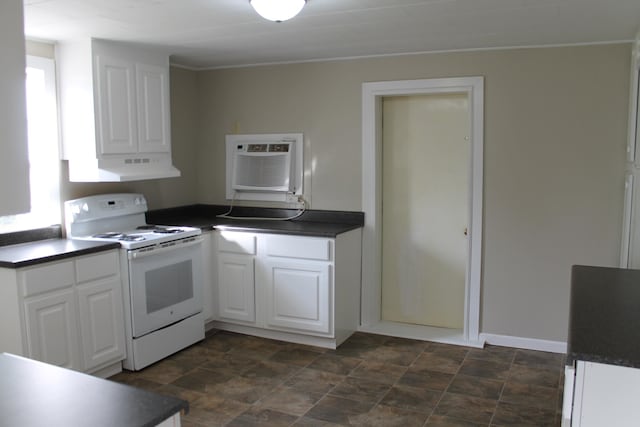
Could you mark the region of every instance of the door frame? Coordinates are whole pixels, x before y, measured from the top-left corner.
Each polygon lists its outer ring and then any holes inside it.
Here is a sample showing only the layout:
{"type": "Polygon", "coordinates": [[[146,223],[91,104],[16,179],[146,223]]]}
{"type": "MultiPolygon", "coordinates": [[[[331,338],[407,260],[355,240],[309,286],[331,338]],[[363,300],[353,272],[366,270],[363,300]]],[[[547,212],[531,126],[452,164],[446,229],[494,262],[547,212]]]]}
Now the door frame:
{"type": "Polygon", "coordinates": [[[362,83],[362,206],[365,216],[363,236],[361,313],[361,330],[375,331],[381,320],[381,262],[379,262],[382,252],[382,97],[394,96],[421,95],[444,93],[463,93],[468,95],[471,127],[471,143],[469,195],[469,217],[468,252],[465,291],[464,325],[461,340],[463,344],[480,345],[480,317],[483,207],[483,184],[484,76],[470,77],[373,82],[362,83]]]}

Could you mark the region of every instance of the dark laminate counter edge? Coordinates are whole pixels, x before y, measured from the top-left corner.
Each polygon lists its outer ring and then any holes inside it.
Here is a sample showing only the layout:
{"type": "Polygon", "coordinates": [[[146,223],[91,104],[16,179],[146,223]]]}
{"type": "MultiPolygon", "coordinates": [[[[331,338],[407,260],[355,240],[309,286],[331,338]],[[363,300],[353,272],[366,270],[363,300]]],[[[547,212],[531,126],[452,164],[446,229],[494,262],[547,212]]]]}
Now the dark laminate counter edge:
{"type": "Polygon", "coordinates": [[[640,368],[640,361],[636,359],[623,358],[619,358],[605,355],[601,355],[588,353],[571,352],[567,354],[566,361],[566,366],[573,366],[576,361],[592,362],[634,368],[640,368]]]}
{"type": "Polygon", "coordinates": [[[119,242],[95,242],[75,240],[59,239],[49,239],[9,246],[0,247],[0,267],[5,268],[20,268],[78,256],[101,252],[107,250],[120,248],[119,242]]]}
{"type": "Polygon", "coordinates": [[[578,360],[616,365],[636,368],[640,368],[640,311],[637,306],[640,299],[640,270],[577,265],[572,267],[569,330],[567,344],[567,365],[572,365],[578,360]]]}
{"type": "Polygon", "coordinates": [[[153,427],[183,410],[187,414],[189,407],[188,402],[174,397],[166,396],[107,380],[21,357],[3,353],[0,357],[0,376],[4,379],[0,383],[0,403],[2,415],[2,425],[29,427],[38,427],[46,425],[108,427],[114,426],[125,427],[153,427]]]}
{"type": "Polygon", "coordinates": [[[246,232],[291,235],[296,235],[312,237],[316,237],[335,238],[340,234],[362,227],[358,225],[353,225],[337,226],[330,228],[320,226],[315,228],[313,227],[312,223],[307,223],[303,226],[297,227],[279,227],[273,224],[266,223],[264,224],[244,224],[241,222],[236,222],[232,223],[224,223],[212,225],[209,229],[224,230],[246,232]]]}

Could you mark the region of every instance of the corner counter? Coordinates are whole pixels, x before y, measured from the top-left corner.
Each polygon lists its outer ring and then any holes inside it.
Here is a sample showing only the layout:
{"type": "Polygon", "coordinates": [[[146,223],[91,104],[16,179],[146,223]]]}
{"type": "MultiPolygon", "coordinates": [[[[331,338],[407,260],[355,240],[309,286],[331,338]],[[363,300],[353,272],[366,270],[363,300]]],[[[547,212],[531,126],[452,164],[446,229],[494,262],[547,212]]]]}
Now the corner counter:
{"type": "Polygon", "coordinates": [[[580,426],[623,425],[636,425],[640,415],[640,408],[637,404],[637,397],[640,393],[640,270],[577,265],[572,267],[570,311],[567,356],[563,408],[563,425],[580,426]]]}
{"type": "Polygon", "coordinates": [[[0,356],[0,401],[3,425],[30,427],[50,426],[135,427],[174,425],[167,421],[177,419],[179,424],[180,412],[188,413],[188,402],[172,397],[164,396],[107,380],[102,379],[2,352],[0,356]]]}
{"type": "Polygon", "coordinates": [[[297,218],[289,220],[278,220],[278,218],[288,218],[297,214],[298,210],[294,209],[262,208],[239,206],[233,208],[233,218],[219,216],[229,211],[229,206],[215,205],[191,205],[180,207],[157,210],[147,212],[146,219],[148,224],[177,225],[199,227],[204,231],[216,229],[221,230],[293,235],[334,238],[338,235],[364,226],[364,213],[347,211],[307,210],[297,218]]]}
{"type": "Polygon", "coordinates": [[[49,239],[11,245],[0,247],[0,267],[5,268],[19,268],[90,254],[120,248],[120,242],[99,242],[72,240],[58,238],[56,239],[49,239]]]}
{"type": "Polygon", "coordinates": [[[6,268],[15,269],[74,257],[119,248],[119,242],[99,242],[79,241],[63,239],[61,225],[53,225],[44,228],[7,233],[0,233],[0,268],[6,268]]]}

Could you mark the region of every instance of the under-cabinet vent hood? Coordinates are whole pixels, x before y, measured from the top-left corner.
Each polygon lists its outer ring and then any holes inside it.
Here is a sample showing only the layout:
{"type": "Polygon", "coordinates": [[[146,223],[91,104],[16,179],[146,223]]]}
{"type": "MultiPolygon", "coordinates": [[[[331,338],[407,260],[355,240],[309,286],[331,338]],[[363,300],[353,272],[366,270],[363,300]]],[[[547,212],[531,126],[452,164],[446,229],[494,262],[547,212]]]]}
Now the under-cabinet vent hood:
{"type": "Polygon", "coordinates": [[[75,182],[116,182],[176,177],[181,174],[172,164],[170,114],[169,58],[165,52],[130,44],[96,39],[62,41],[56,45],[57,75],[58,80],[62,143],[61,158],[69,161],[69,180],[75,182]]]}
{"type": "Polygon", "coordinates": [[[162,158],[146,156],[148,157],[142,157],[115,159],[97,159],[69,160],[69,180],[72,182],[119,182],[178,177],[182,174],[171,163],[171,159],[167,157],[162,158]]]}

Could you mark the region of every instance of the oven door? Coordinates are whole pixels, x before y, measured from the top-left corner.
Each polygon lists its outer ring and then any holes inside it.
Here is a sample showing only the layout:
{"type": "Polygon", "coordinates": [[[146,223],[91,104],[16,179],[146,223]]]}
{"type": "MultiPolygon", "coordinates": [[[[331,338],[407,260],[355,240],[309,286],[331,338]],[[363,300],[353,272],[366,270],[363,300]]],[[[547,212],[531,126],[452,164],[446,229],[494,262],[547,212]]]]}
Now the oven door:
{"type": "Polygon", "coordinates": [[[133,337],[136,338],[179,321],[202,311],[203,273],[202,274],[201,236],[166,243],[152,248],[144,248],[128,251],[132,326],[133,337]]]}

